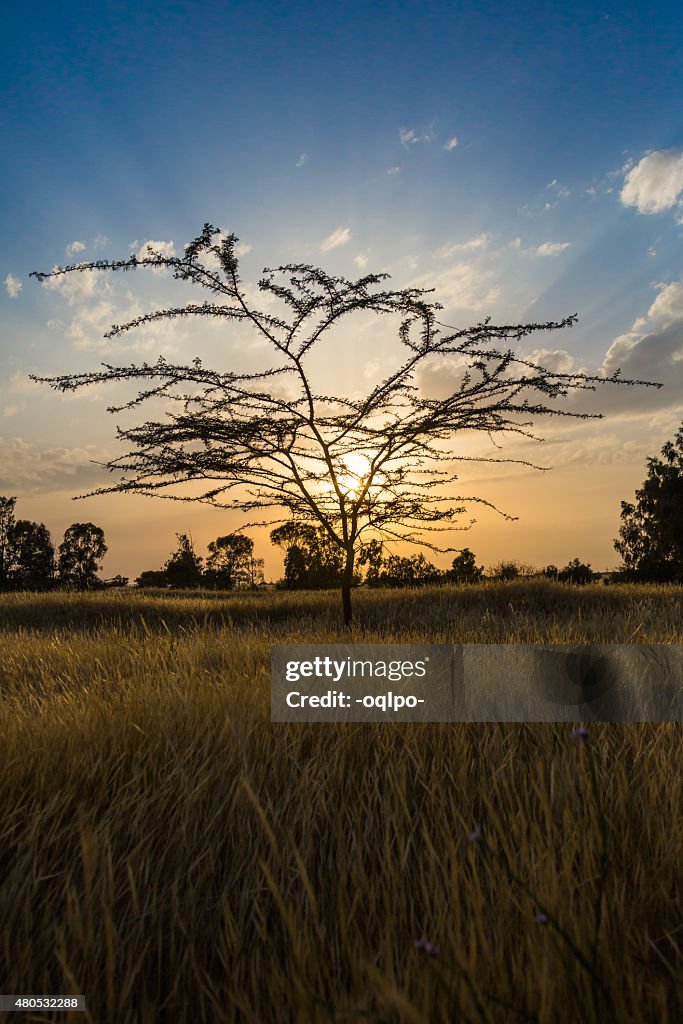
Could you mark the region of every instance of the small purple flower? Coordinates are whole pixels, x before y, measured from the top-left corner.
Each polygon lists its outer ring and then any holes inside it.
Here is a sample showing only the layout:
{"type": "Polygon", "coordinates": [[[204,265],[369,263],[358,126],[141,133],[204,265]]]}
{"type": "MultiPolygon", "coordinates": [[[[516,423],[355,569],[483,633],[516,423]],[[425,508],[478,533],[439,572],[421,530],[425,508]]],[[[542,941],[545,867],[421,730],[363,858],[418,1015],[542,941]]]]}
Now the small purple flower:
{"type": "Polygon", "coordinates": [[[435,957],[439,955],[440,951],[440,947],[433,944],[423,937],[423,938],[415,942],[415,947],[418,952],[426,956],[435,957]]]}
{"type": "Polygon", "coordinates": [[[534,918],[535,923],[542,925],[548,924],[548,919],[547,915],[542,912],[537,914],[534,918]]]}
{"type": "Polygon", "coordinates": [[[474,843],[478,841],[481,837],[481,828],[476,826],[475,830],[469,833],[467,838],[469,843],[474,843]]]}
{"type": "Polygon", "coordinates": [[[579,727],[572,732],[572,738],[579,741],[587,742],[590,732],[587,728],[583,727],[579,727]]]}

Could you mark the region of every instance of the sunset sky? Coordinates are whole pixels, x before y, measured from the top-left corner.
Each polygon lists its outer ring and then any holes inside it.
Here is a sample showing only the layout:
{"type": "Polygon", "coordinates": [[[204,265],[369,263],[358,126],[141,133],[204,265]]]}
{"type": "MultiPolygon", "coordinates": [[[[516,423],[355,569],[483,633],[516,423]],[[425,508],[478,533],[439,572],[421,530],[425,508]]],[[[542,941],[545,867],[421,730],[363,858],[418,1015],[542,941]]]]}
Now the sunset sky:
{"type": "MultiPolygon", "coordinates": [[[[603,410],[602,421],[538,421],[545,444],[506,447],[505,453],[553,466],[552,472],[484,465],[462,474],[462,493],[475,492],[520,518],[512,524],[476,508],[477,525],[454,540],[473,549],[482,564],[510,557],[540,566],[579,557],[597,569],[614,568],[621,499],[630,499],[646,475],[646,459],[673,437],[683,418],[683,93],[680,70],[683,19],[677,4],[405,3],[207,3],[12,4],[4,15],[0,62],[3,171],[0,376],[0,495],[17,495],[17,516],[45,522],[57,543],[70,522],[91,521],[103,527],[109,546],[103,576],[159,568],[175,546],[175,531],[191,531],[198,552],[245,520],[204,507],[122,495],[72,501],[73,496],[114,481],[92,462],[118,454],[110,388],[64,396],[27,377],[98,369],[100,363],[202,360],[223,371],[269,355],[222,327],[178,321],[106,342],[101,335],[113,324],[178,301],[178,284],[162,273],[77,274],[40,283],[28,273],[83,260],[126,258],[149,243],[178,255],[207,221],[240,236],[242,277],[253,289],[264,267],[306,262],[352,279],[374,271],[392,274],[391,287],[433,287],[446,323],[465,327],[490,315],[494,323],[556,320],[577,312],[580,322],[571,330],[532,338],[523,352],[539,352],[553,368],[612,372],[662,382],[662,390],[604,386],[595,398],[566,408],[603,410]]],[[[388,365],[387,323],[354,331],[350,317],[329,351],[329,370],[337,388],[360,394],[388,365]]],[[[256,554],[266,557],[266,577],[279,577],[283,558],[255,529],[256,554]]],[[[420,383],[437,391],[449,377],[445,365],[420,383]]]]}

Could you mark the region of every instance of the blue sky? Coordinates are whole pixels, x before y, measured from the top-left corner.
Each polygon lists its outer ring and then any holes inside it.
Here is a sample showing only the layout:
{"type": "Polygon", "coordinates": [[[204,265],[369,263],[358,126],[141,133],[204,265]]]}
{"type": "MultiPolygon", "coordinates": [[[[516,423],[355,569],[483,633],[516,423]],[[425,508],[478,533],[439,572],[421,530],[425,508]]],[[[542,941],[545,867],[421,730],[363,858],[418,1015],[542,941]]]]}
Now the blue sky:
{"type": "MultiPolygon", "coordinates": [[[[91,499],[71,505],[71,495],[105,482],[88,460],[111,450],[115,421],[104,412],[109,396],[69,398],[26,384],[26,375],[95,368],[102,359],[126,362],[159,354],[226,359],[222,339],[182,328],[117,349],[102,342],[102,333],[125,312],[173,301],[174,284],[142,273],[52,289],[28,278],[29,271],[81,259],[125,257],[151,240],[180,249],[208,220],[239,235],[243,245],[243,277],[255,281],[265,265],[305,261],[350,277],[387,270],[396,286],[435,286],[449,323],[470,324],[484,317],[542,320],[580,314],[574,330],[538,341],[557,360],[593,371],[621,364],[625,373],[667,383],[657,395],[616,388],[599,396],[606,420],[546,430],[552,474],[477,478],[483,493],[521,517],[515,525],[484,518],[464,540],[487,562],[509,555],[541,564],[581,556],[602,569],[618,563],[611,544],[618,528],[619,503],[643,480],[645,457],[656,453],[683,420],[683,205],[682,15],[676,5],[415,3],[395,4],[52,4],[13,5],[4,17],[0,67],[3,172],[0,416],[0,493],[17,494],[19,515],[44,520],[56,536],[73,520],[90,519],[103,525],[111,543],[105,574],[158,566],[174,544],[174,530],[191,528],[199,547],[227,528],[217,512],[141,499],[91,499]]],[[[337,377],[349,387],[366,372],[367,346],[340,358],[337,377]]],[[[280,562],[264,538],[261,547],[275,576],[280,562]]]]}

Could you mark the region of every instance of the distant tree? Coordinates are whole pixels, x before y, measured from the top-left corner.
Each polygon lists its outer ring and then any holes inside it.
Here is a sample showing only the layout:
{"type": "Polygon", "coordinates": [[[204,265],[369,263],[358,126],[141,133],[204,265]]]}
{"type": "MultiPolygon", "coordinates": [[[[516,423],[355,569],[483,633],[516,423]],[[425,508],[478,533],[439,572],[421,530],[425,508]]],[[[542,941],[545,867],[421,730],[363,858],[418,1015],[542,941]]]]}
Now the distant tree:
{"type": "Polygon", "coordinates": [[[683,425],[672,441],[666,443],[661,450],[661,458],[655,457],[647,458],[648,474],[641,488],[636,491],[636,502],[621,501],[621,514],[620,539],[614,541],[614,546],[623,559],[623,570],[628,579],[643,581],[668,582],[683,582],[683,425]]]}
{"type": "Polygon", "coordinates": [[[504,560],[491,567],[489,574],[491,577],[502,581],[510,581],[519,578],[532,576],[536,573],[536,569],[530,564],[512,560],[504,560]]]}
{"type": "Polygon", "coordinates": [[[100,561],[108,550],[102,529],[89,522],[72,524],[65,532],[63,541],[58,548],[58,574],[61,582],[84,590],[102,585],[96,574],[101,568],[100,561]]]}
{"type": "Polygon", "coordinates": [[[176,550],[167,561],[164,567],[165,579],[170,586],[177,588],[192,588],[202,586],[202,558],[196,555],[191,538],[187,533],[177,533],[178,546],[176,550]]]}
{"type": "Polygon", "coordinates": [[[502,561],[491,567],[490,574],[493,578],[505,581],[509,581],[518,578],[521,574],[518,563],[511,561],[502,561]]]}
{"type": "Polygon", "coordinates": [[[107,588],[120,588],[128,586],[129,582],[129,578],[121,575],[117,575],[104,581],[104,586],[107,588]]]}
{"type": "Polygon", "coordinates": [[[454,583],[463,584],[469,584],[478,582],[482,579],[484,571],[483,566],[477,566],[474,553],[468,548],[465,548],[453,559],[451,569],[446,572],[447,579],[454,583]]]}
{"type": "Polygon", "coordinates": [[[292,264],[266,270],[258,285],[268,303],[266,310],[255,307],[238,276],[237,237],[207,225],[180,257],[153,252],[141,259],[134,254],[125,260],[85,262],[34,275],[40,281],[73,273],[167,268],[176,279],[208,290],[216,300],[150,311],[110,330],[107,337],[168,319],[199,316],[250,326],[271,351],[273,360],[261,370],[209,370],[197,358],[189,364],[147,363],[42,379],[65,392],[109,381],[141,381],[143,390],[113,412],[134,408],[147,400],[168,399],[172,407],[164,418],[119,430],[119,437],[131,444],[131,452],[109,462],[105,468],[123,473],[119,483],[93,493],[121,491],[205,502],[250,514],[273,508],[279,516],[320,528],[339,552],[344,567],[338,578],[345,624],[351,624],[355,558],[362,543],[371,538],[407,541],[441,552],[457,550],[432,543],[433,533],[453,531],[470,501],[495,508],[481,497],[457,494],[454,461],[521,462],[525,460],[471,457],[452,449],[459,432],[479,431],[490,437],[507,433],[532,438],[535,418],[550,415],[586,419],[600,416],[558,408],[555,400],[609,383],[636,384],[620,377],[557,372],[516,354],[510,346],[534,333],[571,327],[576,317],[545,323],[493,325],[487,320],[462,329],[437,321],[440,303],[427,301],[428,289],[384,290],[385,274],[369,274],[353,282],[308,265],[292,264]],[[399,316],[398,339],[403,354],[365,394],[331,395],[329,380],[316,383],[310,360],[322,335],[352,313],[361,311],[399,316]],[[447,370],[439,379],[453,381],[448,395],[435,398],[420,381],[421,370],[441,365],[447,370]],[[185,482],[204,483],[202,494],[182,489],[185,482]]]}
{"type": "Polygon", "coordinates": [[[148,570],[144,571],[137,577],[135,581],[139,587],[164,587],[169,586],[165,570],[148,570]]]}
{"type": "Polygon", "coordinates": [[[542,575],[546,577],[551,580],[557,580],[559,575],[559,570],[557,566],[553,564],[548,564],[542,571],[542,575]]]}
{"type": "Polygon", "coordinates": [[[254,544],[253,540],[246,536],[238,533],[234,533],[218,538],[208,544],[209,553],[204,574],[205,583],[224,589],[232,589],[236,587],[253,587],[263,579],[263,560],[254,558],[253,550],[254,544]]]}
{"type": "Polygon", "coordinates": [[[392,587],[414,587],[439,582],[443,576],[440,570],[430,562],[421,553],[409,557],[394,555],[388,557],[380,574],[379,581],[381,585],[392,587]]]}
{"type": "Polygon", "coordinates": [[[50,534],[44,524],[23,520],[17,520],[9,531],[10,569],[10,579],[13,589],[30,590],[44,590],[52,586],[54,580],[55,558],[55,551],[50,534]]]}
{"type": "Polygon", "coordinates": [[[565,582],[584,585],[592,581],[594,576],[590,564],[583,564],[577,557],[566,565],[558,574],[558,578],[560,582],[565,582]]]}
{"type": "Polygon", "coordinates": [[[9,576],[11,567],[10,536],[15,521],[14,516],[16,497],[0,497],[0,591],[8,590],[10,583],[9,576]]]}
{"type": "Polygon", "coordinates": [[[357,564],[359,569],[366,568],[364,582],[369,586],[377,586],[380,582],[380,576],[384,560],[384,551],[382,542],[377,539],[373,539],[364,543],[360,549],[357,564]]]}
{"type": "Polygon", "coordinates": [[[283,548],[285,552],[285,583],[287,587],[295,589],[307,588],[318,589],[339,588],[344,568],[343,551],[332,541],[323,527],[315,527],[310,524],[290,521],[274,529],[270,534],[271,542],[283,548]]]}

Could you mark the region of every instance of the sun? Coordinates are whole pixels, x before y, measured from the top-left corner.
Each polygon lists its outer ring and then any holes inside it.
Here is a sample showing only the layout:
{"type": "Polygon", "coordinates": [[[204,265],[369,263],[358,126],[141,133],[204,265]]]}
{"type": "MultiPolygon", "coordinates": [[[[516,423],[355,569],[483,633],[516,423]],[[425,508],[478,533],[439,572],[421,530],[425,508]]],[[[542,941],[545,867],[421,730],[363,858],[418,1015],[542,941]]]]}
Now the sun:
{"type": "Polygon", "coordinates": [[[337,476],[340,487],[348,494],[355,495],[359,493],[367,478],[371,467],[371,461],[366,455],[359,453],[352,453],[345,456],[342,461],[340,471],[337,476]]]}

